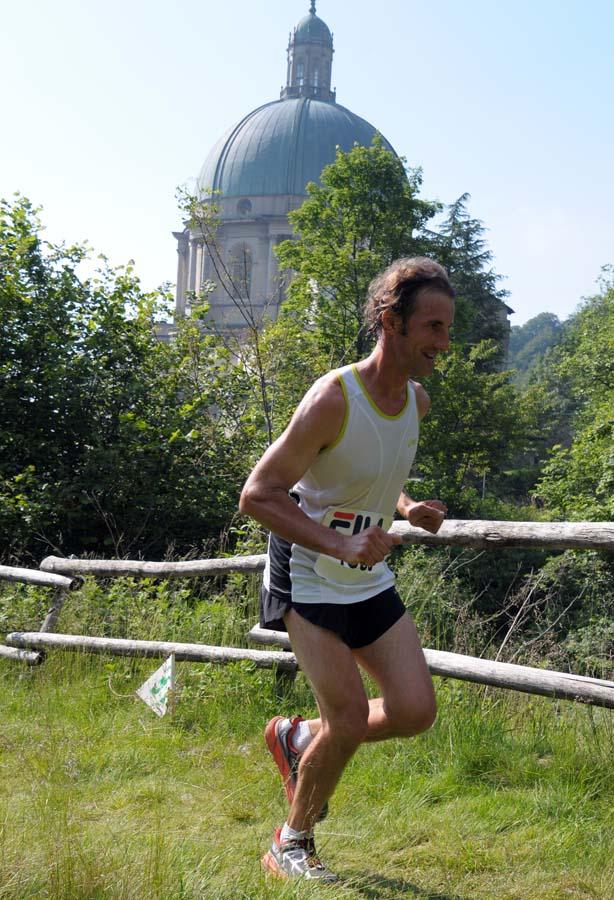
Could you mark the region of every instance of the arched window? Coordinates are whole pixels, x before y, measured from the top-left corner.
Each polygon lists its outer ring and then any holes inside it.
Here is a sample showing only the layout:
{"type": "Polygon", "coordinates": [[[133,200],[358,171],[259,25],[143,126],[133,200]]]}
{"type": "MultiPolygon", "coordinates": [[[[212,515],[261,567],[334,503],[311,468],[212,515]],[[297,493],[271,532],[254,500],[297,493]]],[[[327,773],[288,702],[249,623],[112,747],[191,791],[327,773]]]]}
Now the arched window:
{"type": "Polygon", "coordinates": [[[316,89],[319,85],[319,68],[317,65],[314,69],[313,78],[313,84],[316,89]]]}
{"type": "Polygon", "coordinates": [[[248,244],[244,243],[233,245],[229,257],[229,264],[228,269],[231,282],[231,290],[240,297],[246,299],[250,298],[252,283],[252,279],[253,259],[252,252],[248,244]]]}
{"type": "Polygon", "coordinates": [[[304,64],[302,60],[297,63],[297,83],[299,87],[302,87],[304,82],[304,64]]]}

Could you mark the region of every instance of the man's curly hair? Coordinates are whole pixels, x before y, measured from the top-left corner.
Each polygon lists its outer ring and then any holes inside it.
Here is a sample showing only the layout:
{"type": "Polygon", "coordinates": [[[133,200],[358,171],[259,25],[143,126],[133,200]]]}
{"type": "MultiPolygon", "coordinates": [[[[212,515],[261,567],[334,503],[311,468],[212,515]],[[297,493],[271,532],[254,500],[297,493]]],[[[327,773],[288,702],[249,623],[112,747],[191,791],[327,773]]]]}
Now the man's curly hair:
{"type": "Polygon", "coordinates": [[[408,319],[414,311],[418,293],[421,288],[431,288],[442,292],[454,299],[455,293],[445,269],[438,263],[423,256],[396,260],[382,273],[373,280],[369,286],[364,312],[365,319],[369,332],[378,337],[382,330],[382,319],[385,311],[389,310],[400,315],[405,329],[408,319]]]}

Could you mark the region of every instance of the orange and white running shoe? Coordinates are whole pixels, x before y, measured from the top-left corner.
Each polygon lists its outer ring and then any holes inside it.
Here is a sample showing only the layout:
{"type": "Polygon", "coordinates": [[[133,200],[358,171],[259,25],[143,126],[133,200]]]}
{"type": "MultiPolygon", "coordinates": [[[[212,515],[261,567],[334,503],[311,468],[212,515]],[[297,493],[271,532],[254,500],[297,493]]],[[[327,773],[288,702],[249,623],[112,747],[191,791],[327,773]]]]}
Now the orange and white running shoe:
{"type": "Polygon", "coordinates": [[[301,878],[312,880],[318,880],[329,883],[338,881],[338,877],[327,869],[317,856],[313,835],[308,835],[303,838],[281,841],[281,829],[277,828],[274,833],[271,849],[264,855],[261,862],[264,870],[276,877],[284,879],[301,878]]]}
{"type": "MultiPolygon", "coordinates": [[[[292,737],[299,723],[304,717],[296,716],[290,719],[280,716],[276,716],[268,722],[264,732],[265,741],[281,775],[289,804],[292,804],[296,787],[300,755],[295,749],[292,742],[292,737]]],[[[318,817],[318,821],[322,821],[328,814],[328,803],[325,803],[318,817]]]]}

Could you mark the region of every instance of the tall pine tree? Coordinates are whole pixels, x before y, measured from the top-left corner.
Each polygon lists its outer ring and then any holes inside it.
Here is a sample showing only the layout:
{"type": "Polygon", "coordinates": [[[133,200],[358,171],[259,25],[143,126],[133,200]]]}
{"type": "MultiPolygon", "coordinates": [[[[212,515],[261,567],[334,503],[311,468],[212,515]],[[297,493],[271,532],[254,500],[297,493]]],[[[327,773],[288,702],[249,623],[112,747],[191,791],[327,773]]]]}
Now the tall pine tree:
{"type": "Polygon", "coordinates": [[[457,313],[455,323],[456,338],[459,343],[471,347],[483,340],[494,340],[499,350],[488,363],[491,368],[500,367],[505,357],[509,335],[508,308],[503,299],[509,295],[507,291],[498,287],[501,277],[492,270],[492,253],[488,247],[485,238],[486,229],[481,221],[470,216],[467,207],[470,195],[465,193],[447,207],[447,213],[437,232],[431,233],[431,252],[447,269],[457,292],[457,313]]]}

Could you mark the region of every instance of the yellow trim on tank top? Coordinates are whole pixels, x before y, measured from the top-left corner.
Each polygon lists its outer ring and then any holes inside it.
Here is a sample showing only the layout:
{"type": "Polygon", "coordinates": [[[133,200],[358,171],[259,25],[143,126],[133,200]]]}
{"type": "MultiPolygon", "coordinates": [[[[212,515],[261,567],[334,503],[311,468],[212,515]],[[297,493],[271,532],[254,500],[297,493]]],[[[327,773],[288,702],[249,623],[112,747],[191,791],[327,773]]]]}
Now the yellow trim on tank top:
{"type": "Polygon", "coordinates": [[[340,372],[336,372],[341,387],[345,402],[345,408],[344,417],[341,429],[338,435],[333,442],[323,449],[321,452],[325,453],[331,450],[338,445],[343,438],[346,431],[349,418],[349,400],[345,384],[340,372]]]}
{"type": "Polygon", "coordinates": [[[391,415],[385,413],[379,408],[368,392],[360,376],[355,364],[351,368],[360,388],[374,410],[378,415],[385,419],[392,420],[398,419],[405,413],[409,400],[409,386],[406,387],[406,400],[401,410],[397,414],[391,415]]]}

